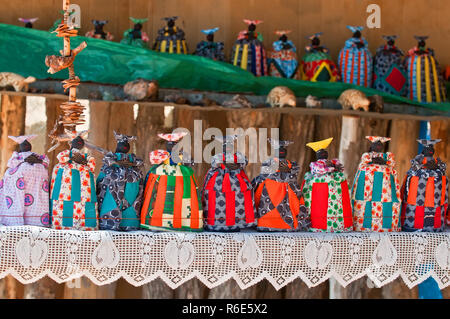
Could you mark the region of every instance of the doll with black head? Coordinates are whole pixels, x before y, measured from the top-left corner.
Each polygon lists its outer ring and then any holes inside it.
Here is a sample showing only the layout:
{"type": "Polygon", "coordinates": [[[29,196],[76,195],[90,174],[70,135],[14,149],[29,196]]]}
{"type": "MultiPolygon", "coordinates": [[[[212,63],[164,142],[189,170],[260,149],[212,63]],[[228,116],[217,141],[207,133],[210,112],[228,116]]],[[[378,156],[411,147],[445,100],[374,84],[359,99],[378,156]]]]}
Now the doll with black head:
{"type": "Polygon", "coordinates": [[[310,163],[310,171],[305,174],[302,189],[305,205],[309,212],[311,220],[311,226],[310,230],[314,232],[347,232],[353,230],[353,224],[351,210],[350,197],[348,184],[344,172],[344,168],[338,159],[329,159],[329,155],[327,149],[333,140],[333,137],[325,140],[306,144],[315,152],[316,160],[310,163]]]}
{"type": "Polygon", "coordinates": [[[133,23],[133,27],[125,31],[121,43],[130,45],[142,48],[147,48],[150,40],[146,32],[143,31],[143,24],[148,21],[148,18],[142,19],[138,19],[131,17],[129,18],[133,23]]]}
{"type": "Polygon", "coordinates": [[[143,175],[141,169],[143,166],[143,160],[138,158],[134,153],[130,153],[131,147],[130,143],[136,140],[136,137],[118,133],[114,130],[114,135],[116,142],[116,147],[115,152],[108,152],[104,155],[102,168],[97,179],[97,192],[99,215],[99,228],[102,230],[127,231],[136,230],[140,228],[140,212],[142,204],[143,190],[143,175]]]}
{"type": "Polygon", "coordinates": [[[404,61],[407,77],[407,83],[406,96],[413,100],[424,103],[438,103],[446,101],[446,91],[442,74],[439,64],[435,57],[434,50],[428,47],[426,41],[428,40],[429,36],[413,36],[417,42],[417,46],[410,49],[404,61]]]}
{"type": "Polygon", "coordinates": [[[60,152],[57,156],[58,161],[53,170],[50,194],[51,204],[51,212],[52,228],[57,229],[98,230],[97,199],[95,188],[95,159],[85,151],[85,142],[88,131],[78,132],[80,133],[66,131],[66,135],[70,137],[69,145],[70,149],[60,152]]]}
{"type": "Polygon", "coordinates": [[[85,36],[91,38],[101,39],[111,41],[113,41],[114,37],[111,33],[104,30],[104,26],[108,23],[108,20],[91,20],[94,25],[95,29],[88,32],[87,32],[85,36]]]}
{"type": "Polygon", "coordinates": [[[231,63],[254,74],[256,76],[263,76],[268,75],[267,57],[263,42],[263,35],[256,30],[257,26],[264,21],[258,20],[252,20],[244,19],[243,21],[248,25],[247,30],[243,30],[239,33],[231,53],[231,63]]]}
{"type": "Polygon", "coordinates": [[[206,34],[206,39],[198,43],[196,48],[195,55],[202,56],[213,60],[220,61],[224,61],[225,57],[224,56],[224,42],[215,42],[214,37],[215,33],[220,29],[218,27],[210,29],[202,30],[202,33],[206,34]]]}
{"type": "Polygon", "coordinates": [[[19,18],[18,20],[23,23],[24,23],[25,28],[33,28],[33,24],[40,18],[35,17],[37,18],[19,18]]]}
{"type": "Polygon", "coordinates": [[[262,231],[290,232],[297,231],[307,231],[310,226],[310,219],[298,181],[299,168],[298,164],[287,159],[287,147],[293,142],[273,139],[268,139],[274,151],[275,155],[262,163],[260,175],[253,179],[252,184],[255,195],[255,202],[257,221],[257,230],[262,231]]]}
{"type": "Polygon", "coordinates": [[[445,228],[445,217],[448,206],[448,179],[446,176],[446,165],[439,157],[435,157],[435,145],[442,140],[437,139],[419,139],[418,141],[422,148],[421,153],[411,160],[411,167],[408,171],[402,187],[401,196],[403,203],[401,217],[402,230],[410,232],[442,232],[445,228]]]}
{"type": "Polygon", "coordinates": [[[272,44],[273,49],[268,55],[269,75],[277,77],[281,77],[295,79],[300,79],[299,65],[297,55],[297,50],[293,42],[289,40],[287,35],[292,31],[289,30],[279,30],[274,33],[280,38],[272,44]]]}
{"type": "Polygon", "coordinates": [[[397,35],[382,36],[386,43],[378,48],[374,58],[374,80],[373,87],[378,90],[384,92],[400,96],[404,96],[406,94],[407,84],[407,77],[405,68],[403,62],[404,53],[395,44],[395,42],[398,37],[397,35]]]}
{"type": "Polygon", "coordinates": [[[141,212],[141,228],[150,230],[161,231],[187,231],[198,232],[203,230],[203,214],[200,195],[193,169],[192,167],[193,163],[190,158],[190,154],[184,151],[186,132],[176,132],[169,134],[157,134],[165,142],[166,150],[161,149],[150,152],[149,156],[151,167],[146,176],[145,181],[143,201],[141,212]]]}
{"type": "Polygon", "coordinates": [[[185,37],[185,33],[180,27],[176,25],[177,16],[172,16],[163,18],[164,21],[166,21],[166,26],[158,30],[157,36],[153,46],[153,50],[166,53],[175,54],[188,54],[188,49],[185,37]]]}
{"type": "Polygon", "coordinates": [[[372,70],[373,68],[371,51],[368,48],[368,43],[362,35],[363,26],[346,26],[353,34],[353,36],[345,42],[345,46],[341,51],[339,55],[339,66],[342,82],[348,83],[361,86],[370,87],[372,86],[372,70]]]}
{"type": "Polygon", "coordinates": [[[305,47],[306,54],[302,57],[301,64],[301,79],[303,80],[317,82],[317,81],[326,82],[334,82],[338,81],[340,77],[338,68],[329,54],[329,51],[326,47],[322,46],[320,38],[323,33],[319,32],[307,37],[308,40],[311,41],[310,45],[305,47]]]}
{"type": "Polygon", "coordinates": [[[8,226],[32,225],[37,226],[48,227],[49,223],[49,191],[48,168],[49,160],[47,156],[32,152],[32,146],[30,141],[34,139],[37,135],[29,135],[27,136],[9,136],[9,138],[18,144],[18,151],[13,153],[7,164],[7,169],[2,180],[0,182],[0,224],[8,226]]]}
{"type": "Polygon", "coordinates": [[[369,151],[363,154],[353,183],[352,192],[354,223],[355,230],[365,232],[392,232],[399,231],[401,201],[400,198],[400,186],[395,165],[394,155],[390,152],[384,152],[385,144],[391,138],[375,136],[368,136],[366,137],[370,142],[369,151]]]}
{"type": "Polygon", "coordinates": [[[253,187],[245,171],[248,161],[244,154],[235,151],[235,146],[238,136],[233,135],[229,136],[215,136],[214,138],[218,143],[222,144],[222,152],[216,153],[211,159],[211,166],[206,175],[203,186],[202,197],[204,210],[205,226],[205,230],[209,231],[230,232],[236,232],[242,229],[254,227],[256,225],[253,187]]]}

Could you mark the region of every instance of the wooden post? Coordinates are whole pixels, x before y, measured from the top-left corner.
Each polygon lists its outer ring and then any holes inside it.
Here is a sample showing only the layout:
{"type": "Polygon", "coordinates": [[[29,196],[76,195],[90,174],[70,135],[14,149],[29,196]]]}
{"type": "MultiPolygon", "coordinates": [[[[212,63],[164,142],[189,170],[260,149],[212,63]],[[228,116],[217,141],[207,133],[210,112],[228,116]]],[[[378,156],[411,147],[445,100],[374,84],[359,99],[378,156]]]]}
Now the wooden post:
{"type": "Polygon", "coordinates": [[[160,278],[157,279],[147,284],[142,287],[142,298],[145,299],[173,299],[175,294],[173,290],[165,284],[160,278]]]}
{"type": "Polygon", "coordinates": [[[115,294],[117,282],[102,286],[98,286],[93,283],[86,277],[81,278],[77,279],[70,283],[66,283],[64,290],[64,299],[115,299],[115,294]]]}
{"type": "Polygon", "coordinates": [[[255,299],[257,292],[257,285],[252,286],[244,290],[239,287],[234,279],[231,279],[221,285],[210,290],[208,296],[209,299],[255,299]]]}
{"type": "Polygon", "coordinates": [[[316,287],[310,288],[302,281],[300,279],[296,279],[296,280],[289,284],[285,288],[285,299],[329,299],[329,286],[328,281],[316,287]]]}
{"type": "Polygon", "coordinates": [[[48,277],[45,277],[40,280],[34,283],[30,284],[24,286],[24,290],[23,299],[58,299],[62,297],[64,289],[64,285],[56,283],[54,280],[48,277]]]}
{"type": "MultiPolygon", "coordinates": [[[[64,102],[66,102],[66,100],[55,98],[46,97],[45,104],[46,102],[46,115],[47,119],[46,126],[46,140],[45,149],[48,150],[52,145],[52,139],[48,135],[53,129],[56,121],[63,113],[59,106],[64,102]]],[[[61,143],[61,145],[53,151],[47,154],[50,160],[49,167],[49,174],[52,174],[52,170],[54,166],[57,162],[57,155],[63,150],[67,149],[68,143],[61,143]]]]}

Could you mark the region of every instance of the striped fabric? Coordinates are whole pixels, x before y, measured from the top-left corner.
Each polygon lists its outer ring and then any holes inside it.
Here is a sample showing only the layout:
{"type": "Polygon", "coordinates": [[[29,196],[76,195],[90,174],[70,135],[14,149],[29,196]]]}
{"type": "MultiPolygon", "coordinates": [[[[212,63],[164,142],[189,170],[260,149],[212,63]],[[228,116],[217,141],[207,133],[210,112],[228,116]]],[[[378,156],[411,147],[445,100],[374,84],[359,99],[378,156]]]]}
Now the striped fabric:
{"type": "Polygon", "coordinates": [[[348,83],[361,86],[370,87],[372,86],[372,57],[370,52],[367,48],[357,49],[353,47],[349,48],[346,47],[340,51],[338,62],[339,60],[339,67],[341,75],[342,82],[348,83]]]}
{"type": "Polygon", "coordinates": [[[256,39],[251,41],[242,40],[238,40],[234,46],[232,52],[231,56],[231,60],[232,64],[250,72],[251,72],[256,76],[264,76],[268,75],[268,71],[267,60],[266,52],[262,43],[256,39]]]}

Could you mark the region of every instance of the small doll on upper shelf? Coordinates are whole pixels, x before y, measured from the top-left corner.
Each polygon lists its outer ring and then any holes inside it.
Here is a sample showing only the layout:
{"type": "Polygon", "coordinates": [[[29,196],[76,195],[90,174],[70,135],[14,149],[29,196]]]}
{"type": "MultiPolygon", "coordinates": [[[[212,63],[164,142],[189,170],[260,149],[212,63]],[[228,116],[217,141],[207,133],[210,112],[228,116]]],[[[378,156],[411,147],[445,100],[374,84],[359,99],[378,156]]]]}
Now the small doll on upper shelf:
{"type": "Polygon", "coordinates": [[[188,54],[188,50],[185,38],[185,34],[182,29],[175,25],[175,21],[179,18],[176,16],[162,18],[167,22],[167,26],[162,28],[158,32],[157,37],[153,46],[153,50],[161,52],[171,53],[178,54],[188,54]]]}
{"type": "Polygon", "coordinates": [[[83,152],[87,131],[76,133],[65,131],[71,137],[70,149],[60,152],[57,156],[58,161],[53,170],[51,185],[51,206],[52,228],[56,229],[91,230],[98,230],[97,200],[94,174],[95,168],[95,159],[87,154],[83,152]]]}
{"type": "Polygon", "coordinates": [[[110,32],[108,32],[104,31],[104,27],[108,22],[108,20],[92,20],[93,25],[94,23],[95,29],[87,32],[85,36],[90,38],[103,39],[109,41],[113,41],[114,37],[110,32]]]}
{"type": "Polygon", "coordinates": [[[341,51],[339,55],[339,61],[338,65],[340,70],[342,82],[361,86],[370,87],[372,86],[372,55],[368,48],[368,42],[362,36],[361,32],[364,28],[361,26],[346,26],[353,32],[353,36],[345,42],[345,46],[341,51]]]}
{"type": "Polygon", "coordinates": [[[310,210],[311,226],[311,231],[316,232],[348,232],[353,230],[353,224],[349,190],[348,183],[344,174],[344,168],[338,159],[329,160],[327,149],[334,138],[330,138],[322,141],[307,144],[307,146],[313,149],[316,153],[316,161],[310,164],[311,171],[306,173],[304,179],[302,187],[302,192],[305,199],[305,206],[310,210]]]}
{"type": "Polygon", "coordinates": [[[146,176],[144,198],[141,213],[141,228],[152,230],[173,231],[191,231],[198,232],[203,230],[203,214],[200,195],[189,155],[181,152],[176,145],[188,134],[184,133],[160,134],[157,135],[166,142],[166,150],[156,150],[150,153],[150,163],[153,165],[146,176]]]}
{"type": "Polygon", "coordinates": [[[124,32],[123,38],[120,43],[134,46],[142,48],[148,48],[149,37],[148,36],[146,32],[142,31],[143,25],[143,23],[147,22],[149,18],[142,19],[138,19],[131,17],[130,18],[134,25],[132,29],[129,29],[124,32]]]}
{"type": "Polygon", "coordinates": [[[215,139],[223,144],[223,152],[213,156],[211,160],[211,167],[208,171],[204,180],[202,197],[204,210],[205,224],[205,230],[210,231],[216,231],[235,232],[245,228],[256,226],[254,197],[252,185],[244,170],[248,163],[247,159],[241,152],[234,152],[234,146],[237,135],[231,136],[216,136],[215,139]]]}
{"type": "Polygon", "coordinates": [[[23,23],[24,23],[26,28],[33,28],[33,24],[40,18],[35,17],[37,18],[19,18],[18,20],[23,23]]]}
{"type": "Polygon", "coordinates": [[[257,76],[264,76],[268,75],[266,51],[263,44],[263,38],[262,34],[256,31],[256,26],[264,21],[258,20],[249,20],[245,19],[244,21],[248,26],[248,30],[244,30],[240,32],[232,50],[231,57],[231,62],[232,64],[250,72],[257,76]]]}
{"type": "Polygon", "coordinates": [[[442,76],[439,65],[435,58],[433,49],[427,47],[426,42],[429,36],[415,36],[415,38],[418,42],[417,46],[409,50],[406,58],[404,62],[407,72],[408,86],[407,91],[407,95],[410,99],[425,103],[442,102],[446,102],[446,92],[442,76]]]}
{"type": "Polygon", "coordinates": [[[142,203],[143,189],[143,176],[141,169],[144,163],[134,153],[128,154],[131,148],[130,142],[136,140],[136,137],[116,133],[114,130],[114,136],[117,142],[117,146],[115,152],[107,152],[103,159],[103,165],[100,173],[97,179],[97,192],[99,215],[99,226],[101,230],[108,230],[123,231],[138,230],[140,227],[140,212],[142,203]]]}
{"type": "Polygon", "coordinates": [[[206,34],[206,40],[201,41],[197,46],[196,50],[194,54],[200,56],[212,59],[212,60],[223,61],[225,60],[224,51],[224,42],[214,42],[214,35],[219,29],[217,26],[216,28],[210,29],[202,30],[202,33],[206,34]]]}
{"type": "Polygon", "coordinates": [[[280,38],[273,43],[273,51],[269,52],[267,62],[268,60],[269,72],[270,76],[287,78],[300,80],[300,76],[299,65],[297,55],[297,50],[293,42],[289,40],[287,36],[292,30],[279,30],[274,33],[280,38]]]}
{"type": "Polygon", "coordinates": [[[252,181],[253,188],[255,193],[255,200],[257,220],[257,229],[260,231],[305,231],[309,230],[310,224],[310,219],[298,181],[299,167],[297,163],[287,160],[287,146],[293,142],[287,141],[280,141],[272,139],[268,139],[270,143],[279,156],[268,159],[262,163],[261,174],[252,181]]]}
{"type": "Polygon", "coordinates": [[[320,37],[323,33],[319,32],[307,37],[311,42],[311,44],[305,48],[306,54],[302,57],[301,66],[301,79],[303,80],[315,82],[319,81],[326,82],[337,82],[340,78],[339,70],[329,54],[328,48],[321,46],[320,37]]]}
{"type": "Polygon", "coordinates": [[[402,96],[406,95],[407,83],[406,69],[404,67],[403,59],[404,53],[395,44],[395,40],[399,37],[395,35],[383,36],[383,38],[387,43],[379,47],[374,58],[374,75],[373,88],[388,93],[402,96]]]}
{"type": "Polygon", "coordinates": [[[440,232],[444,231],[445,225],[445,219],[448,206],[448,179],[446,176],[446,164],[442,162],[440,158],[434,158],[435,150],[433,146],[442,140],[431,140],[421,139],[417,141],[423,145],[422,153],[411,160],[411,167],[408,172],[402,187],[401,193],[401,197],[403,201],[401,215],[402,230],[409,232],[419,231],[430,232],[440,232]]]}
{"type": "Polygon", "coordinates": [[[363,154],[354,181],[352,189],[352,195],[354,222],[355,231],[368,232],[372,231],[377,232],[395,232],[400,230],[400,210],[401,206],[400,187],[393,154],[389,152],[384,152],[384,143],[390,141],[390,138],[374,136],[365,137],[371,142],[369,152],[363,154]]]}
{"type": "Polygon", "coordinates": [[[19,145],[19,151],[13,153],[7,164],[7,169],[2,180],[0,182],[0,224],[10,226],[32,225],[45,227],[49,227],[49,189],[48,170],[49,160],[46,155],[40,155],[33,152],[30,142],[37,135],[30,135],[26,136],[8,136],[19,145]]]}

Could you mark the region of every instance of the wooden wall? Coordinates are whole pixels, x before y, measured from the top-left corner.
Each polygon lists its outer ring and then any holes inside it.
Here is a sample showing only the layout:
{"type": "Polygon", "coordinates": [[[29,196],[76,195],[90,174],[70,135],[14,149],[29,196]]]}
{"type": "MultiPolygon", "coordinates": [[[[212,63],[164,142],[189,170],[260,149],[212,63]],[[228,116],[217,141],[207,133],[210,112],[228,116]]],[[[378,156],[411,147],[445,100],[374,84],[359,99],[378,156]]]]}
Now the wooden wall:
{"type": "MultiPolygon", "coordinates": [[[[438,61],[443,65],[450,64],[450,51],[447,46],[450,41],[450,25],[446,16],[450,11],[450,2],[445,0],[281,0],[124,0],[73,0],[82,8],[82,34],[92,28],[91,19],[108,19],[110,22],[106,29],[114,34],[116,41],[120,40],[124,30],[131,26],[128,16],[150,19],[143,27],[153,41],[157,30],[165,24],[161,17],[176,15],[180,16],[179,25],[185,30],[190,50],[194,50],[196,43],[204,37],[200,29],[218,26],[222,29],[217,33],[216,40],[225,41],[227,55],[238,32],[246,27],[242,18],[265,20],[257,29],[263,33],[267,48],[275,40],[274,29],[292,29],[291,38],[302,53],[307,41],[305,37],[315,32],[324,31],[323,44],[329,47],[335,59],[344,42],[351,34],[345,25],[366,25],[367,16],[366,9],[369,4],[375,3],[381,6],[381,29],[366,29],[363,34],[368,40],[373,53],[382,42],[381,34],[399,34],[398,46],[406,51],[416,44],[413,35],[430,35],[429,45],[436,50],[438,61]]],[[[27,0],[18,5],[17,1],[0,0],[0,22],[19,25],[18,17],[40,17],[35,28],[47,30],[59,16],[62,5],[62,0],[27,0]]]]}

